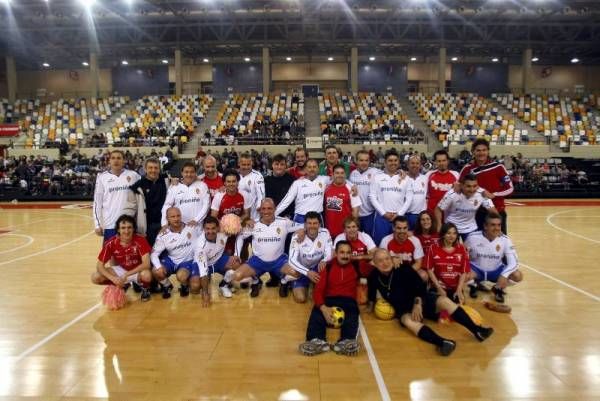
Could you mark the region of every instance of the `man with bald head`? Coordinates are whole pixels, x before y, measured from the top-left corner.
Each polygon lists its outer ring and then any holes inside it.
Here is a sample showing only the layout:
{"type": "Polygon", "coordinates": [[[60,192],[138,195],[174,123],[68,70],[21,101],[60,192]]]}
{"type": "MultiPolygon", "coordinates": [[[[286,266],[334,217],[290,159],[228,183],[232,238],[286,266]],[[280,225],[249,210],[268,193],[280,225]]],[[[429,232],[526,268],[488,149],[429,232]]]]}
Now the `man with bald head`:
{"type": "Polygon", "coordinates": [[[224,185],[223,179],[221,174],[217,170],[217,162],[213,155],[208,155],[202,160],[202,165],[204,173],[199,177],[206,185],[208,187],[212,201],[216,192],[218,192],[224,185]]]}
{"type": "Polygon", "coordinates": [[[375,251],[372,262],[375,267],[368,279],[369,290],[368,295],[369,302],[368,309],[372,310],[377,297],[377,291],[389,303],[393,306],[397,317],[404,327],[423,340],[436,346],[440,355],[447,356],[453,352],[456,346],[455,341],[441,337],[429,327],[423,323],[424,318],[437,321],[440,311],[447,311],[454,321],[464,326],[481,342],[493,334],[492,328],[476,325],[462,307],[457,305],[448,298],[433,292],[428,292],[425,284],[417,272],[410,266],[403,264],[399,268],[394,268],[394,263],[388,250],[379,248],[375,251]]]}
{"type": "Polygon", "coordinates": [[[260,216],[258,221],[249,221],[247,227],[241,232],[240,238],[252,238],[252,245],[253,255],[235,271],[231,270],[227,271],[224,279],[226,283],[241,280],[248,277],[254,277],[251,287],[251,297],[257,297],[260,291],[261,283],[258,278],[266,272],[281,277],[286,270],[290,272],[294,270],[288,265],[288,257],[284,251],[286,235],[301,229],[302,225],[295,225],[291,220],[275,216],[275,203],[270,197],[261,201],[259,210],[260,216]]]}

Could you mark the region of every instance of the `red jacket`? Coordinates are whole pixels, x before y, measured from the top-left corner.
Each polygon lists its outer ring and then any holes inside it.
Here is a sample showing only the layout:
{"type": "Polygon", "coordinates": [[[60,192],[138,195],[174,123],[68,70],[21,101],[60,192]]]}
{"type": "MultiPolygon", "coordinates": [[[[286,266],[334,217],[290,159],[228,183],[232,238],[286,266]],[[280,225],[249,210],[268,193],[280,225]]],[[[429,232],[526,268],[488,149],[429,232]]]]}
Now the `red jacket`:
{"type": "Polygon", "coordinates": [[[483,166],[477,166],[474,161],[464,166],[460,173],[460,177],[461,179],[470,173],[474,174],[477,178],[478,185],[482,188],[495,195],[495,198],[492,200],[496,209],[500,212],[505,209],[505,205],[504,198],[510,195],[514,190],[510,176],[502,163],[490,161],[489,159],[483,166]]]}
{"type": "Polygon", "coordinates": [[[355,268],[351,263],[344,265],[340,265],[335,258],[329,267],[322,270],[320,274],[320,280],[315,286],[313,293],[314,304],[317,308],[325,303],[325,297],[348,297],[356,300],[357,284],[359,277],[355,268]]]}

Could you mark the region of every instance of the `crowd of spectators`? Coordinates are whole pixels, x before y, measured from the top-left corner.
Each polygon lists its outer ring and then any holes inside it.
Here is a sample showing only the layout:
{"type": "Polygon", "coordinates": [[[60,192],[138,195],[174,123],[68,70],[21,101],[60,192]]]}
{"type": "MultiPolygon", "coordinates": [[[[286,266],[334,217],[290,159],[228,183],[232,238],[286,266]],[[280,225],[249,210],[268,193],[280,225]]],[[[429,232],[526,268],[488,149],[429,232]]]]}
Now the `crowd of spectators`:
{"type": "Polygon", "coordinates": [[[422,131],[415,128],[403,121],[391,121],[383,124],[374,129],[367,124],[363,125],[359,128],[358,124],[351,124],[349,118],[338,114],[334,114],[329,116],[321,122],[321,133],[332,143],[345,144],[362,143],[366,141],[379,141],[390,140],[399,143],[407,143],[411,144],[426,143],[426,136],[422,131]]]}
{"type": "Polygon", "coordinates": [[[207,129],[204,133],[200,143],[205,146],[212,145],[227,146],[253,144],[259,145],[274,144],[282,144],[299,145],[304,143],[305,139],[304,115],[294,115],[290,117],[283,115],[273,122],[267,115],[263,120],[257,120],[243,130],[240,129],[241,126],[231,125],[225,128],[219,133],[215,128],[207,129]]]}
{"type": "MultiPolygon", "coordinates": [[[[124,130],[120,137],[119,147],[148,147],[152,146],[163,147],[168,146],[172,149],[177,147],[181,154],[184,145],[189,141],[192,134],[185,127],[181,126],[170,132],[164,127],[160,128],[153,126],[145,130],[141,130],[137,127],[128,128],[124,130]]],[[[87,147],[101,148],[111,146],[115,143],[109,144],[105,133],[95,132],[90,135],[87,141],[87,147]]]]}

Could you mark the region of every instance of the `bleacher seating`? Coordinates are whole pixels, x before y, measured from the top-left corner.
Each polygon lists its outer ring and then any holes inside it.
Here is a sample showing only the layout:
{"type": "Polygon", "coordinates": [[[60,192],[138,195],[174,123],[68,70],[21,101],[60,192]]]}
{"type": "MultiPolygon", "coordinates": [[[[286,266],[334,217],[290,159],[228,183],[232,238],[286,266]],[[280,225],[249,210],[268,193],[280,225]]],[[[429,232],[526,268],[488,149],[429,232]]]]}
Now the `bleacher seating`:
{"type": "Polygon", "coordinates": [[[409,99],[415,107],[419,115],[430,127],[433,132],[437,134],[440,141],[444,146],[464,144],[478,137],[484,137],[494,144],[518,145],[529,142],[527,130],[520,130],[515,128],[515,121],[511,116],[503,113],[495,107],[484,97],[471,93],[451,93],[427,95],[420,93],[409,95],[409,99]]]}
{"type": "Polygon", "coordinates": [[[600,114],[598,110],[598,99],[594,96],[589,96],[578,99],[556,95],[533,95],[493,94],[499,103],[508,108],[527,124],[553,142],[559,143],[560,147],[566,148],[571,145],[587,145],[600,144],[600,114]]]}

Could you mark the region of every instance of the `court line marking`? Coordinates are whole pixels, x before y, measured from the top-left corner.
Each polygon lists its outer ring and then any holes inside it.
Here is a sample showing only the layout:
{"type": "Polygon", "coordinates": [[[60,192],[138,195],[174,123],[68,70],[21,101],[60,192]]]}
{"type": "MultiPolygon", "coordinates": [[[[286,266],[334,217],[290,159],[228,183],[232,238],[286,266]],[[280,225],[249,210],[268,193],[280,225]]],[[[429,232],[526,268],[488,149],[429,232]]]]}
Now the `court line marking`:
{"type": "Polygon", "coordinates": [[[524,267],[538,274],[558,283],[569,288],[586,296],[600,303],[600,297],[595,295],[575,286],[557,278],[551,275],[526,264],[519,262],[519,265],[524,267]]]}
{"type": "Polygon", "coordinates": [[[93,306],[87,310],[83,312],[76,317],[53,332],[38,342],[27,349],[17,356],[13,363],[15,364],[19,362],[32,353],[43,346],[57,336],[93,312],[101,306],[101,303],[98,303],[93,306]]]}
{"type": "Polygon", "coordinates": [[[505,201],[505,204],[515,206],[528,206],[525,204],[512,201],[505,201]]]}
{"type": "Polygon", "coordinates": [[[24,244],[14,248],[8,250],[2,251],[0,251],[0,254],[9,253],[21,249],[30,245],[34,242],[34,238],[28,235],[23,234],[9,233],[2,233],[4,234],[0,234],[0,236],[9,236],[24,237],[28,239],[28,242],[24,244]]]}
{"type": "Polygon", "coordinates": [[[384,380],[375,355],[373,350],[365,327],[363,323],[361,318],[359,316],[359,328],[368,357],[376,382],[378,386],[382,401],[391,401],[391,398],[384,380]]]}
{"type": "MultiPolygon", "coordinates": [[[[555,216],[563,214],[574,211],[585,210],[583,209],[568,209],[570,210],[556,212],[552,214],[547,216],[546,221],[547,224],[558,230],[579,238],[595,243],[600,244],[600,241],[584,236],[562,228],[556,225],[551,221],[555,216]]],[[[580,216],[584,218],[588,216],[580,216]]]]}

